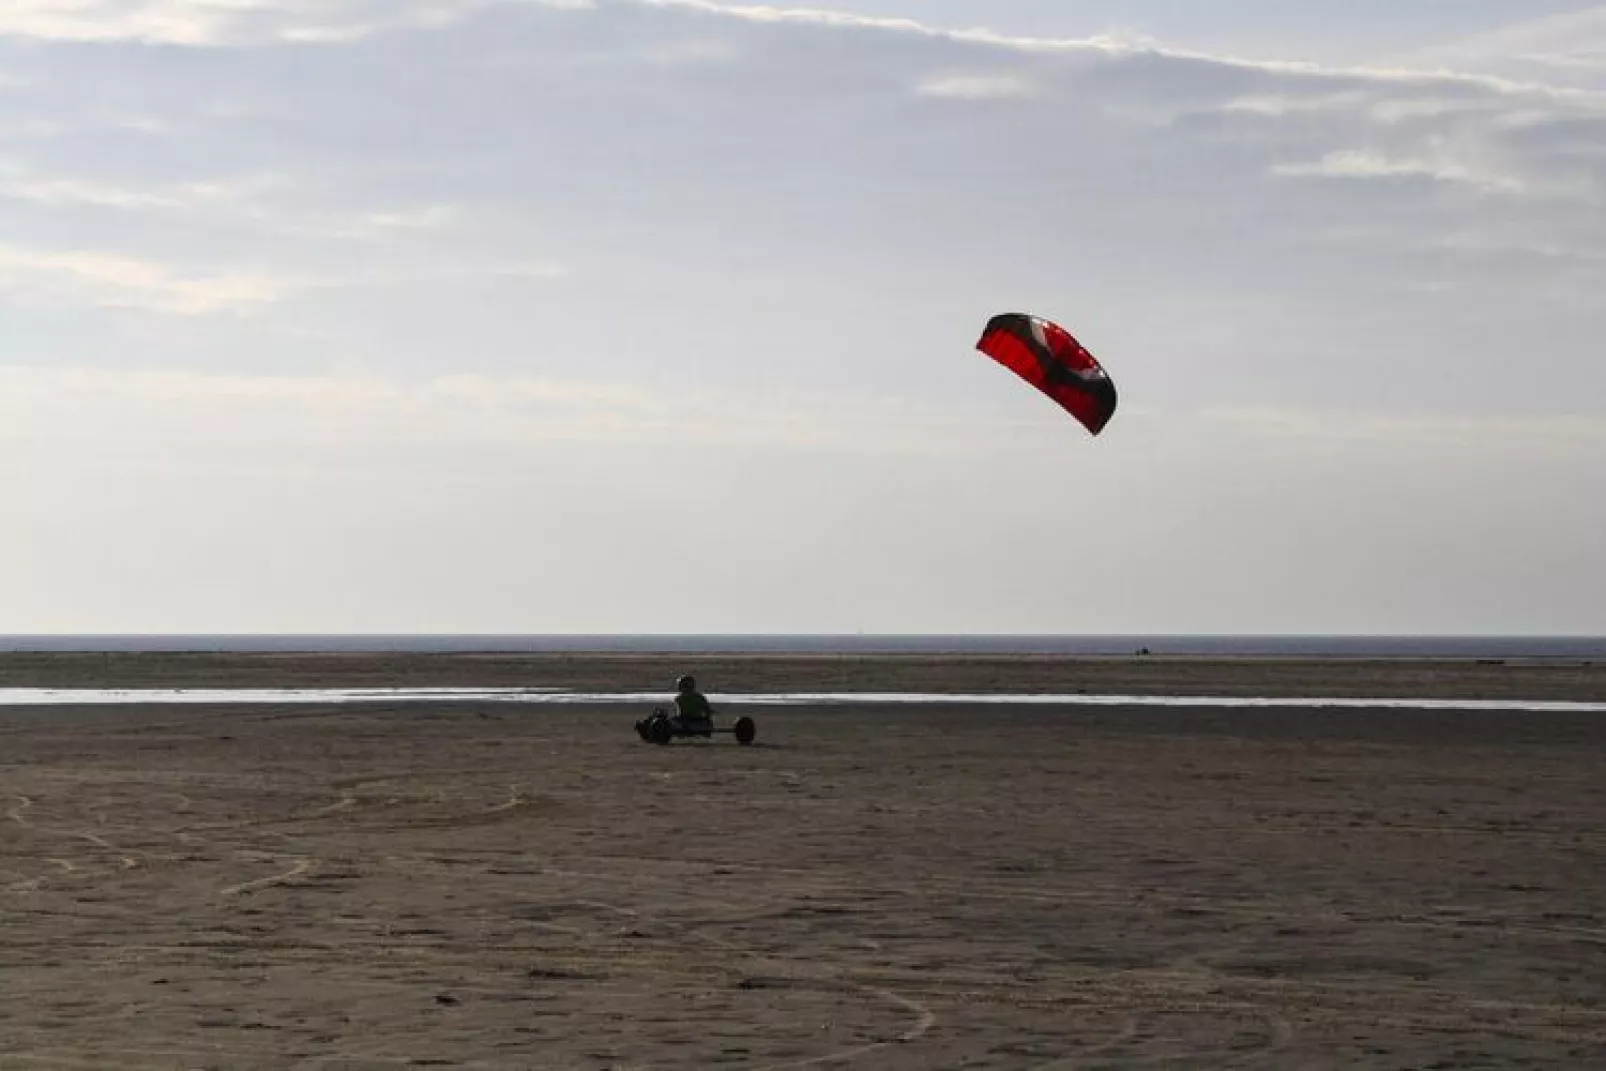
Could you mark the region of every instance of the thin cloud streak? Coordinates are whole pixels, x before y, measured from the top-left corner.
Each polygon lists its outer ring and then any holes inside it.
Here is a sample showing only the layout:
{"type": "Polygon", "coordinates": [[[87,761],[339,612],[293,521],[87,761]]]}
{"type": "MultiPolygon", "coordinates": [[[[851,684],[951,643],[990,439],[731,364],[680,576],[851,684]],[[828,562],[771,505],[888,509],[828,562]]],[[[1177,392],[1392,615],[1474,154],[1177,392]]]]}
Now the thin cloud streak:
{"type": "Polygon", "coordinates": [[[909,452],[935,454],[986,448],[1011,434],[1030,433],[1030,424],[957,421],[948,413],[899,401],[799,395],[780,397],[702,390],[665,391],[625,383],[512,375],[448,374],[419,379],[348,375],[229,375],[149,368],[126,370],[0,366],[0,418],[7,439],[40,443],[83,441],[212,444],[233,441],[375,445],[472,443],[539,444],[557,442],[647,446],[667,441],[696,445],[769,445],[805,451],[909,452]],[[54,416],[69,409],[82,419],[65,425],[54,416]]]}
{"type": "Polygon", "coordinates": [[[189,316],[226,312],[249,312],[283,299],[295,286],[294,281],[269,275],[232,272],[185,271],[173,265],[98,250],[44,251],[0,245],[0,283],[25,297],[48,302],[79,302],[113,308],[130,308],[189,316]]]}
{"type": "Polygon", "coordinates": [[[1328,154],[1315,163],[1279,165],[1273,169],[1275,174],[1288,177],[1311,177],[1349,179],[1375,179],[1424,178],[1439,182],[1462,184],[1487,192],[1517,194],[1528,192],[1529,186],[1520,179],[1484,172],[1453,160],[1435,161],[1420,159],[1392,159],[1382,154],[1360,151],[1341,151],[1328,154]]]}
{"type": "MultiPolygon", "coordinates": [[[[447,374],[418,379],[364,375],[255,375],[200,373],[180,369],[0,366],[0,411],[10,438],[46,442],[100,437],[108,426],[118,429],[112,436],[187,441],[199,445],[239,436],[306,443],[309,433],[340,442],[516,442],[583,441],[649,445],[671,435],[678,442],[729,445],[769,443],[804,450],[854,447],[932,452],[1017,449],[1023,440],[1048,430],[1031,420],[956,419],[948,412],[893,399],[845,401],[837,395],[775,397],[731,392],[651,389],[630,383],[517,375],[447,374]],[[97,414],[94,420],[65,425],[53,415],[67,409],[97,414]]],[[[1145,435],[1194,437],[1220,427],[1257,438],[1350,442],[1377,446],[1478,447],[1501,441],[1503,450],[1606,447],[1606,418],[1585,412],[1542,417],[1421,413],[1392,416],[1338,409],[1218,406],[1187,412],[1126,411],[1123,422],[1143,425],[1145,435]]]]}
{"type": "MultiPolygon", "coordinates": [[[[245,47],[256,44],[325,45],[336,47],[392,31],[442,29],[498,5],[490,0],[404,0],[384,5],[353,0],[150,0],[133,6],[111,0],[15,0],[0,17],[0,38],[95,42],[140,41],[199,47],[245,47]]],[[[530,6],[562,11],[592,12],[618,6],[672,9],[773,26],[797,26],[901,34],[1025,53],[1084,53],[1190,61],[1255,71],[1320,79],[1357,79],[1414,84],[1460,84],[1502,93],[1558,97],[1606,109],[1606,93],[1458,70],[1445,65],[1366,67],[1344,67],[1296,61],[1269,61],[1163,46],[1143,36],[1064,38],[1003,34],[981,29],[953,29],[929,25],[916,19],[858,15],[843,11],[760,4],[734,4],[697,0],[519,0],[530,6]]]]}
{"type": "Polygon", "coordinates": [[[1148,39],[1099,36],[1080,38],[1054,38],[1001,34],[986,30],[959,30],[934,27],[912,19],[877,18],[827,10],[759,5],[722,4],[711,0],[619,0],[655,7],[678,8],[767,24],[788,24],[907,34],[1028,53],[1069,53],[1086,52],[1125,57],[1147,57],[1211,64],[1251,71],[1298,76],[1313,79],[1353,79],[1415,85],[1447,84],[1475,87],[1505,94],[1555,97],[1606,108],[1606,93],[1460,71],[1442,66],[1343,67],[1296,61],[1266,61],[1159,45],[1148,39]]]}
{"type": "Polygon", "coordinates": [[[1005,100],[1033,96],[1036,91],[1030,83],[1020,78],[1002,75],[949,75],[934,78],[920,83],[916,90],[918,95],[935,98],[972,101],[1005,100]]]}

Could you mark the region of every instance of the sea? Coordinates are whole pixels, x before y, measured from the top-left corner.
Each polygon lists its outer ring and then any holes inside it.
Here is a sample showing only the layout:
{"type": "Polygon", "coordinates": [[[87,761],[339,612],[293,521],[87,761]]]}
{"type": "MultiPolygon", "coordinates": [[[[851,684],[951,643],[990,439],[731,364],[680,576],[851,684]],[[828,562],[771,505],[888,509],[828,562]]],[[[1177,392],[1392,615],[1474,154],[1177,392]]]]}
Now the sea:
{"type": "Polygon", "coordinates": [[[563,653],[596,652],[623,654],[807,654],[830,655],[923,654],[1118,656],[1139,653],[1178,656],[1529,659],[1606,659],[1606,636],[1290,635],[758,635],[654,635],[594,634],[536,635],[320,634],[74,635],[0,635],[0,652],[426,653],[563,653]]]}

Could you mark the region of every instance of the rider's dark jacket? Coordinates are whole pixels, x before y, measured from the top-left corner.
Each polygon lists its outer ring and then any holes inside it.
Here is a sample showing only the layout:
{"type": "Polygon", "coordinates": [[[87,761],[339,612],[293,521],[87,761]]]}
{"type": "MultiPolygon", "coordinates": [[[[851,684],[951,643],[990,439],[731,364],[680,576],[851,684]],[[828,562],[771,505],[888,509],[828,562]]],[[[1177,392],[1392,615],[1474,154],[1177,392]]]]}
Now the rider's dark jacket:
{"type": "Polygon", "coordinates": [[[678,716],[685,722],[700,722],[712,720],[712,708],[705,696],[699,691],[680,692],[674,700],[678,716]]]}

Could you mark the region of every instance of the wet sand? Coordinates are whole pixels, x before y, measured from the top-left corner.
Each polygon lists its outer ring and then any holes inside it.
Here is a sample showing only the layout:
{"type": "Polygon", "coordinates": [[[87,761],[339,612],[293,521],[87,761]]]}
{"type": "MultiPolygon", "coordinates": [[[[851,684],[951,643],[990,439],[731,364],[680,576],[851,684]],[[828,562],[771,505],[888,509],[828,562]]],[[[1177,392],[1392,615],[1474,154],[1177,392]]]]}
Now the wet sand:
{"type": "Polygon", "coordinates": [[[752,655],[674,656],[554,654],[260,654],[0,653],[0,687],[552,687],[586,691],[653,691],[671,688],[679,673],[696,672],[707,689],[728,692],[825,691],[1020,693],[1024,692],[1108,694],[1558,700],[1606,701],[1606,661],[1567,659],[1368,659],[1152,657],[863,655],[752,655]]]}
{"type": "MultiPolygon", "coordinates": [[[[0,1067],[984,1068],[1203,1067],[1606,1067],[1606,718],[1591,714],[991,707],[755,708],[760,742],[643,745],[629,727],[642,710],[463,703],[401,706],[0,709],[0,1067]]],[[[656,688],[691,667],[715,690],[1075,690],[1109,694],[1301,694],[1601,700],[1606,668],[1591,665],[1130,659],[682,659],[488,656],[55,656],[0,656],[0,687],[518,685],[633,691],[656,688]]]]}

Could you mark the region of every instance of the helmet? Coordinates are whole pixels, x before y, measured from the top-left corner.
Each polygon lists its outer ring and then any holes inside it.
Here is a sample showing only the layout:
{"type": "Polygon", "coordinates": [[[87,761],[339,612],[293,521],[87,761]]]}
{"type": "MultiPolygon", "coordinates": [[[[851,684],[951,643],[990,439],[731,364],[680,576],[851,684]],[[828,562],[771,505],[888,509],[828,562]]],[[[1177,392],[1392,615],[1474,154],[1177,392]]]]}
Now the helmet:
{"type": "Polygon", "coordinates": [[[688,675],[679,677],[676,683],[677,689],[682,692],[695,690],[696,686],[696,682],[694,677],[688,675]]]}

